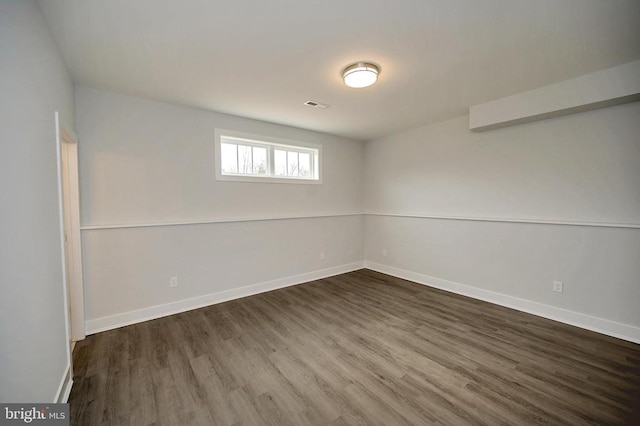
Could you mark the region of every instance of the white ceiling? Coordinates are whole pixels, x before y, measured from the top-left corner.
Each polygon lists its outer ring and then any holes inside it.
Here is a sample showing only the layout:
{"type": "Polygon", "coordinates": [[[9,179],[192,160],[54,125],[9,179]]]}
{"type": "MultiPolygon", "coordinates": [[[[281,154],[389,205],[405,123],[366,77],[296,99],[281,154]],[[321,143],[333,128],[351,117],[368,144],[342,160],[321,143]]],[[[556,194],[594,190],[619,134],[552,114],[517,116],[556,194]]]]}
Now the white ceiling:
{"type": "Polygon", "coordinates": [[[464,115],[469,106],[635,60],[640,58],[640,1],[636,0],[310,0],[43,0],[39,2],[76,84],[335,134],[356,139],[368,140],[416,126],[464,115]],[[380,63],[382,70],[378,84],[366,89],[350,89],[341,82],[340,69],[360,59],[380,63]],[[308,99],[331,105],[323,111],[302,105],[308,99]]]}

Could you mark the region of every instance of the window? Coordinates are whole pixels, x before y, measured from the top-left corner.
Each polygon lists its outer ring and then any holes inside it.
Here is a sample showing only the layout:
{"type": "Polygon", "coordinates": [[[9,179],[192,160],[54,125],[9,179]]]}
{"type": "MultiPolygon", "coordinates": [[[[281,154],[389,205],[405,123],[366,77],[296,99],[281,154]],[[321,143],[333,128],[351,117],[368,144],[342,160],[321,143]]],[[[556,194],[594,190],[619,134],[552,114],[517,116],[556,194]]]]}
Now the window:
{"type": "Polygon", "coordinates": [[[220,180],[266,182],[307,183],[320,183],[320,159],[321,147],[317,145],[283,140],[267,137],[244,134],[237,132],[216,129],[215,135],[216,143],[216,178],[220,180]]]}

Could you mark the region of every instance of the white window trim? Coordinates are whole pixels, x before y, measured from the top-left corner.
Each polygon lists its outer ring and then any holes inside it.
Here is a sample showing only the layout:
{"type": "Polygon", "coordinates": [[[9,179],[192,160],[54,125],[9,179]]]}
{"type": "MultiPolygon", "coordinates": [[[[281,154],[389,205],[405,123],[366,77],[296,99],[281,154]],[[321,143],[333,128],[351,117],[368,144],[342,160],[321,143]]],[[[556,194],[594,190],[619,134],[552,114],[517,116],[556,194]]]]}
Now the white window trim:
{"type": "Polygon", "coordinates": [[[322,145],[289,140],[267,136],[250,134],[236,131],[220,129],[214,129],[215,151],[215,156],[214,160],[215,164],[216,180],[222,181],[243,182],[274,183],[299,184],[322,184],[322,145]],[[294,177],[278,176],[263,176],[231,175],[222,173],[221,154],[221,149],[222,137],[238,138],[250,145],[254,142],[256,145],[263,146],[266,144],[280,145],[284,147],[307,149],[317,150],[317,164],[314,165],[317,170],[317,179],[303,179],[294,177]]]}

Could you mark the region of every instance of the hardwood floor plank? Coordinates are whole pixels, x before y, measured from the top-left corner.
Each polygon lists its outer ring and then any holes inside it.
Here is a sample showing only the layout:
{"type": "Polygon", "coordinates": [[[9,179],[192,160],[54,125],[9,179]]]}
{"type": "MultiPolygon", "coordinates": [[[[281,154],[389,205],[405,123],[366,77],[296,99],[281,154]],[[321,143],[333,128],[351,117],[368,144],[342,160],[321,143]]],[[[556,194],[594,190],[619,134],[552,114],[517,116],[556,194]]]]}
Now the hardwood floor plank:
{"type": "Polygon", "coordinates": [[[361,270],[93,335],[76,345],[74,352],[74,384],[70,398],[72,424],[77,425],[387,425],[604,424],[634,424],[640,392],[640,346],[524,313],[420,285],[368,270],[361,270]]]}
{"type": "Polygon", "coordinates": [[[129,420],[128,422],[131,426],[138,425],[144,426],[153,424],[158,422],[157,409],[154,398],[147,397],[153,394],[153,383],[149,367],[149,363],[142,357],[138,357],[129,361],[129,372],[130,388],[128,393],[129,403],[129,420]]]}

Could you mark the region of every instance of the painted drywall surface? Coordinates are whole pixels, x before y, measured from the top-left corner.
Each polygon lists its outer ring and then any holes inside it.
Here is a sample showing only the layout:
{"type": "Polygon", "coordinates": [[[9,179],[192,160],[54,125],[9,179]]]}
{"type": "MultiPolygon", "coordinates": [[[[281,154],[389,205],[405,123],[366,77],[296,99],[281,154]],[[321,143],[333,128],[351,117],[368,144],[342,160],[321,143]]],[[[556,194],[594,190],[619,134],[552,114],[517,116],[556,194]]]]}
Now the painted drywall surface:
{"type": "Polygon", "coordinates": [[[365,222],[366,248],[366,260],[413,272],[569,310],[592,316],[639,327],[640,286],[638,282],[640,267],[637,258],[640,251],[640,230],[632,229],[489,222],[374,216],[367,216],[365,222]],[[552,281],[562,281],[564,285],[563,293],[553,293],[552,281]],[[381,255],[383,248],[388,256],[381,255]]]}
{"type": "Polygon", "coordinates": [[[56,143],[54,111],[58,110],[66,122],[73,125],[74,111],[73,86],[40,11],[34,1],[0,1],[0,120],[4,152],[0,172],[2,181],[0,218],[3,245],[0,249],[0,283],[2,290],[0,303],[0,402],[53,402],[68,363],[64,313],[58,201],[56,143]]]}
{"type": "Polygon", "coordinates": [[[362,235],[363,219],[361,215],[337,217],[259,221],[120,229],[92,230],[82,233],[85,253],[86,313],[89,320],[115,315],[264,282],[357,262],[363,259],[362,235]],[[178,287],[169,288],[171,276],[178,276],[178,287]],[[325,252],[325,259],[321,261],[320,252],[325,252]]]}
{"type": "Polygon", "coordinates": [[[76,93],[80,167],[81,220],[83,225],[132,224],[355,213],[351,216],[138,228],[83,230],[86,311],[88,321],[99,318],[345,264],[363,260],[362,209],[363,143],[277,125],[78,87],[76,93]],[[283,184],[216,181],[214,163],[214,131],[215,127],[292,140],[301,140],[322,145],[323,184],[283,184]],[[170,276],[179,276],[178,288],[169,288],[170,276]],[[325,251],[326,260],[320,261],[320,251],[325,251]]]}
{"type": "MultiPolygon", "coordinates": [[[[640,104],[634,103],[477,134],[468,130],[466,117],[414,130],[368,143],[365,152],[365,211],[392,214],[406,214],[620,223],[640,223],[640,139],[640,104]]],[[[638,256],[640,252],[640,230],[636,229],[376,216],[367,216],[365,223],[365,259],[422,274],[636,326],[640,326],[640,296],[638,256]],[[564,294],[552,293],[552,280],[565,282],[564,294]]]]}
{"type": "Polygon", "coordinates": [[[131,97],[81,87],[77,87],[76,93],[79,146],[81,207],[82,225],[198,220],[204,219],[362,212],[362,177],[363,143],[288,127],[131,97]],[[219,128],[275,137],[294,141],[301,140],[322,145],[323,167],[323,183],[319,185],[227,182],[215,180],[214,155],[214,128],[219,128]]]}
{"type": "Polygon", "coordinates": [[[365,155],[366,172],[365,207],[366,212],[411,213],[427,215],[526,219],[619,223],[640,223],[640,119],[640,102],[479,133],[470,132],[467,126],[468,116],[409,131],[367,143],[365,155]]]}
{"type": "Polygon", "coordinates": [[[591,110],[609,106],[633,102],[640,100],[640,60],[628,63],[528,91],[470,107],[469,112],[469,128],[475,131],[481,131],[565,115],[572,113],[591,110]]]}

